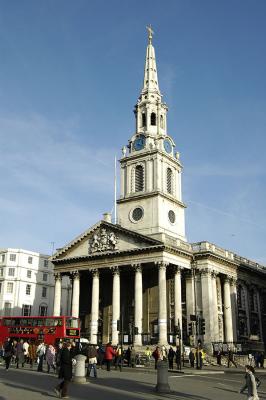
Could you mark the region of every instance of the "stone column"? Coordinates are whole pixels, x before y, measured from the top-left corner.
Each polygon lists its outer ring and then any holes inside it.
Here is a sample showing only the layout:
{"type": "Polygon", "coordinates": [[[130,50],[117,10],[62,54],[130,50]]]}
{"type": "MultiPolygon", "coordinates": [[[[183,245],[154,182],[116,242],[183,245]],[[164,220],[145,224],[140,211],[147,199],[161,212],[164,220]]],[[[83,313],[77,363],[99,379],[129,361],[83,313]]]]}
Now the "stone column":
{"type": "Polygon", "coordinates": [[[121,164],[120,175],[120,187],[121,197],[124,197],[126,193],[126,189],[125,174],[125,166],[122,166],[121,164]]]}
{"type": "Polygon", "coordinates": [[[232,314],[231,300],[230,291],[230,279],[227,275],[224,280],[224,287],[223,285],[224,292],[224,313],[225,333],[225,341],[228,342],[233,342],[233,335],[232,314]]]}
{"type": "Polygon", "coordinates": [[[243,287],[244,288],[245,300],[245,309],[247,321],[247,334],[249,338],[251,332],[250,319],[250,311],[249,290],[249,286],[245,281],[243,287]]]}
{"type": "Polygon", "coordinates": [[[93,276],[92,283],[92,289],[91,310],[91,320],[90,339],[90,343],[95,344],[97,344],[98,325],[99,313],[99,269],[95,269],[91,271],[93,276]]]}
{"type": "Polygon", "coordinates": [[[214,313],[213,304],[213,294],[212,271],[207,268],[200,271],[201,273],[202,300],[203,316],[205,320],[205,326],[206,328],[204,338],[204,342],[206,342],[210,345],[213,339],[213,320],[214,313]]]}
{"type": "Polygon", "coordinates": [[[237,287],[236,282],[237,282],[236,278],[232,278],[230,282],[231,303],[232,313],[232,317],[233,335],[233,339],[235,343],[237,340],[237,287]]]}
{"type": "Polygon", "coordinates": [[[119,342],[119,333],[117,329],[117,322],[120,318],[120,272],[118,267],[114,267],[112,268],[113,278],[113,282],[112,303],[112,344],[116,346],[119,342]]]}
{"type": "Polygon", "coordinates": [[[187,323],[187,331],[188,329],[188,325],[190,321],[190,315],[194,315],[196,314],[195,305],[195,281],[193,273],[193,269],[186,271],[186,303],[187,323]]]}
{"type": "Polygon", "coordinates": [[[167,338],[167,305],[166,282],[166,270],[167,264],[163,262],[159,262],[161,263],[158,263],[158,278],[159,298],[158,317],[159,339],[159,344],[161,345],[165,345],[168,343],[167,338]]]}
{"type": "Polygon", "coordinates": [[[60,273],[55,273],[55,286],[54,299],[54,303],[53,316],[60,316],[61,314],[61,286],[62,278],[60,273]]]}
{"type": "Polygon", "coordinates": [[[72,316],[75,317],[79,317],[79,308],[80,290],[80,276],[78,271],[74,271],[76,272],[73,272],[73,283],[72,302],[72,316]]]}
{"type": "Polygon", "coordinates": [[[175,326],[179,325],[180,329],[181,338],[182,340],[182,300],[181,293],[182,295],[181,286],[181,273],[182,269],[180,266],[176,266],[175,268],[174,283],[174,316],[175,326]]]}
{"type": "Polygon", "coordinates": [[[146,188],[148,192],[152,191],[153,189],[153,161],[152,159],[148,159],[147,161],[146,176],[146,180],[147,184],[146,188]]]}
{"type": "Polygon", "coordinates": [[[217,279],[217,273],[216,271],[212,271],[212,291],[213,311],[213,340],[218,342],[219,340],[219,330],[218,311],[218,307],[217,288],[217,282],[216,277],[217,279]]]}
{"type": "Polygon", "coordinates": [[[143,305],[142,278],[142,269],[141,265],[134,265],[135,273],[135,293],[134,306],[135,304],[134,313],[134,317],[135,325],[134,325],[138,330],[138,334],[134,335],[134,344],[138,346],[142,346],[142,327],[143,309],[143,305]]]}

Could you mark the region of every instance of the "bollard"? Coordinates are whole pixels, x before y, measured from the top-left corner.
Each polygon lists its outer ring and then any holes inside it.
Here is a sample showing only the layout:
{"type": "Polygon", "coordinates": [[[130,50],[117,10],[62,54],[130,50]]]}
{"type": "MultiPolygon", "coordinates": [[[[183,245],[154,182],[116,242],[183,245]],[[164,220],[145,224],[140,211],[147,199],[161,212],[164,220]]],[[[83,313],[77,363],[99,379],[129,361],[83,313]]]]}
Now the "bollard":
{"type": "Polygon", "coordinates": [[[85,366],[86,356],[82,355],[83,354],[79,354],[73,358],[76,360],[76,363],[74,367],[73,382],[76,383],[86,383],[86,371],[85,366]]]}
{"type": "Polygon", "coordinates": [[[157,380],[156,391],[160,393],[170,393],[170,387],[168,381],[168,363],[164,361],[158,361],[157,366],[157,380]]]}

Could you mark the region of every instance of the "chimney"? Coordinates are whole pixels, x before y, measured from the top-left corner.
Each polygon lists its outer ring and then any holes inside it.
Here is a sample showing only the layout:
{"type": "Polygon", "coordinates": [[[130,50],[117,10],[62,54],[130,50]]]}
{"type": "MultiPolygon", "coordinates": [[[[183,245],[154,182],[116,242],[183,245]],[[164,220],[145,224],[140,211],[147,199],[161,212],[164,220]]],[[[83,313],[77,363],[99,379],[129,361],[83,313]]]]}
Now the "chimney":
{"type": "Polygon", "coordinates": [[[103,220],[110,223],[112,222],[111,219],[111,213],[107,212],[103,214],[103,220]]]}

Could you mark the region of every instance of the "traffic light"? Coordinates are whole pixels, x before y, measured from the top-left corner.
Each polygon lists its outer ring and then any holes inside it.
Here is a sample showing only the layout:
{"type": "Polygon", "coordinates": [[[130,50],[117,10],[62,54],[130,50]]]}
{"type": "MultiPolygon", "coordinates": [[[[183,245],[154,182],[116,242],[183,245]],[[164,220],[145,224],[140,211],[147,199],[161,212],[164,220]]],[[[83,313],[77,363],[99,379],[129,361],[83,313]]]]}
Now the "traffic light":
{"type": "Polygon", "coordinates": [[[117,331],[120,331],[121,329],[121,327],[120,320],[117,320],[117,331]]]}
{"type": "Polygon", "coordinates": [[[138,335],[138,327],[134,327],[134,335],[138,335]]]}
{"type": "Polygon", "coordinates": [[[188,333],[190,337],[193,333],[193,329],[192,322],[189,322],[188,327],[188,333]]]}
{"type": "Polygon", "coordinates": [[[200,329],[200,333],[201,335],[205,335],[205,319],[202,318],[201,321],[200,329]]]}

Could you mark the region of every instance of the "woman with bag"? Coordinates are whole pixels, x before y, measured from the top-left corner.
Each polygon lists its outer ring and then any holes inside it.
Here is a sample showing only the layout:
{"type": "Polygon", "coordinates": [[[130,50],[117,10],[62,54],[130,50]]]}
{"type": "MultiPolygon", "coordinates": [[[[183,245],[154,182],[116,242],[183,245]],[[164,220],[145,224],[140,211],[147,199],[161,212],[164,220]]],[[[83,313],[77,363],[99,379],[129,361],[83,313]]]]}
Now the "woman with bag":
{"type": "Polygon", "coordinates": [[[254,376],[255,371],[253,367],[249,365],[246,365],[245,368],[246,373],[245,376],[245,381],[246,379],[245,385],[241,388],[239,392],[242,393],[247,389],[247,400],[259,400],[258,394],[257,391],[257,384],[256,380],[255,375],[254,376]]]}

